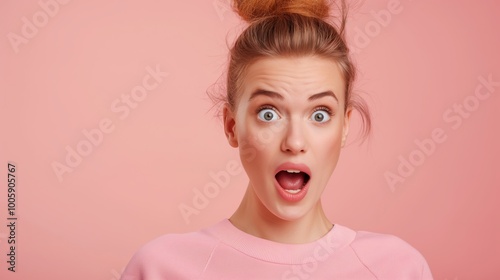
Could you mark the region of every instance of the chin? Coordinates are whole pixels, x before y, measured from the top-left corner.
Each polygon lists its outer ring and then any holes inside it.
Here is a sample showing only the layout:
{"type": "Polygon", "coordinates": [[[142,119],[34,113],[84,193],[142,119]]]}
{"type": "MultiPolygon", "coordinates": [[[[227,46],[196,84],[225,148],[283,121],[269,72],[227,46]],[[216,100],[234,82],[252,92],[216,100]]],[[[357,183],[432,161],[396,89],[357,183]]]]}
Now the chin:
{"type": "Polygon", "coordinates": [[[282,220],[291,222],[299,220],[307,216],[307,215],[312,209],[312,207],[305,203],[289,205],[286,205],[282,203],[276,204],[270,210],[268,207],[268,211],[277,218],[282,220]]]}

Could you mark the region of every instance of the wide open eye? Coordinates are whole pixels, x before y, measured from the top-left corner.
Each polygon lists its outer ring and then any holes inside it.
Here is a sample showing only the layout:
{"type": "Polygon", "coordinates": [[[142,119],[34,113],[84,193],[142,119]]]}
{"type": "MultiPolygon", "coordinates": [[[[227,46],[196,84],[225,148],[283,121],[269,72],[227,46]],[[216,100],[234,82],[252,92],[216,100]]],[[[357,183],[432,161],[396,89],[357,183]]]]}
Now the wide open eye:
{"type": "Polygon", "coordinates": [[[278,118],[278,115],[275,110],[271,107],[264,107],[260,109],[259,108],[258,117],[263,121],[268,122],[279,119],[278,118]]]}
{"type": "Polygon", "coordinates": [[[322,123],[327,121],[330,120],[331,114],[330,110],[329,110],[326,108],[318,108],[312,115],[312,120],[322,123]]]}

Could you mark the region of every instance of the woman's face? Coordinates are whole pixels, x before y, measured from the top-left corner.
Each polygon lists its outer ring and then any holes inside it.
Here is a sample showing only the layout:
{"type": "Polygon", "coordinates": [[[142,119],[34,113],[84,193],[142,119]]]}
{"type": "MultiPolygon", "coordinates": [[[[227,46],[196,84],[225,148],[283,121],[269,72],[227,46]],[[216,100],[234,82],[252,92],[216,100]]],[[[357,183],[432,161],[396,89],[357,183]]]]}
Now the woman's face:
{"type": "Polygon", "coordinates": [[[336,165],[348,132],[350,110],[344,111],[345,85],[337,64],[330,60],[308,56],[295,58],[268,58],[260,59],[249,67],[242,83],[242,89],[233,113],[228,107],[224,107],[224,116],[225,132],[231,146],[239,148],[241,161],[250,181],[250,192],[256,197],[257,205],[280,219],[292,221],[302,217],[319,205],[320,197],[336,165]]]}

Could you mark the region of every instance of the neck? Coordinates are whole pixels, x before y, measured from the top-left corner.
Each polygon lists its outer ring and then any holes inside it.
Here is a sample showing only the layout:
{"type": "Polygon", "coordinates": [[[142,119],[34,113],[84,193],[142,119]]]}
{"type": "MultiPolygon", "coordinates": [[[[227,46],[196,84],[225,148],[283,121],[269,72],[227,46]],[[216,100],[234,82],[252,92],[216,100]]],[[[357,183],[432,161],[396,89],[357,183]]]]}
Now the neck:
{"type": "Polygon", "coordinates": [[[320,201],[319,200],[313,208],[300,218],[293,220],[285,220],[276,216],[265,207],[258,198],[249,184],[249,185],[241,203],[233,215],[229,219],[232,224],[239,229],[249,234],[265,239],[277,242],[284,243],[296,244],[312,242],[322,237],[331,229],[333,225],[327,218],[324,212],[320,201]]]}

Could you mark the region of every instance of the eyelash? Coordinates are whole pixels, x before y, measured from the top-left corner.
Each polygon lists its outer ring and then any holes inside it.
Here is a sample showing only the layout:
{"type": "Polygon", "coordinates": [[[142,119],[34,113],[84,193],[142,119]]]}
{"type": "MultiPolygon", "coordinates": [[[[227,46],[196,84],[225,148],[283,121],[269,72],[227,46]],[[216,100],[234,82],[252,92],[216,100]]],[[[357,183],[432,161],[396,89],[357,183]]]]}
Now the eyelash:
{"type": "MultiPolygon", "coordinates": [[[[327,112],[327,113],[330,117],[333,116],[332,110],[327,107],[323,106],[316,107],[313,113],[319,111],[323,111],[327,112]]],[[[273,106],[269,105],[264,105],[260,107],[256,110],[257,115],[260,111],[261,111],[265,109],[270,109],[276,111],[278,110],[273,106]]]]}
{"type": "Polygon", "coordinates": [[[331,117],[333,115],[332,110],[331,111],[328,107],[322,106],[318,107],[313,111],[316,112],[322,110],[327,112],[327,114],[331,117]]]}
{"type": "Polygon", "coordinates": [[[261,111],[265,109],[271,109],[275,111],[276,111],[276,108],[272,106],[268,105],[262,105],[264,106],[260,106],[256,111],[257,114],[261,111]]]}

